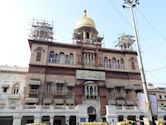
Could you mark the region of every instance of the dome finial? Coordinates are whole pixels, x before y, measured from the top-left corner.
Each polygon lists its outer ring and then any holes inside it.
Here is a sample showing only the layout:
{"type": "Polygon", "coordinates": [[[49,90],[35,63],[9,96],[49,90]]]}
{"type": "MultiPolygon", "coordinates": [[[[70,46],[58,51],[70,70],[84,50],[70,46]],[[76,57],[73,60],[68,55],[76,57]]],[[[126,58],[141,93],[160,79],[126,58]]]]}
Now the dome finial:
{"type": "Polygon", "coordinates": [[[87,15],[87,10],[84,10],[84,14],[86,18],[87,15]]]}

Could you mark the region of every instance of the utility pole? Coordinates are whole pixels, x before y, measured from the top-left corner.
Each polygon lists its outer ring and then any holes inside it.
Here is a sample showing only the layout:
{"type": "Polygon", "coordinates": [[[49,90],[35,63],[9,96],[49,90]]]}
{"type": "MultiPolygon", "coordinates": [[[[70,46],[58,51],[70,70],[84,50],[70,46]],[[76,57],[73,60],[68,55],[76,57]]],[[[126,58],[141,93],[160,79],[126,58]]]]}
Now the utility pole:
{"type": "Polygon", "coordinates": [[[137,32],[135,20],[133,10],[134,6],[135,8],[137,4],[139,4],[138,0],[124,0],[123,8],[129,8],[131,13],[131,17],[133,26],[134,32],[136,39],[137,48],[138,54],[138,58],[140,66],[140,70],[142,82],[143,89],[145,97],[146,103],[145,101],[148,111],[148,117],[150,121],[150,124],[152,124],[152,116],[153,118],[152,112],[151,105],[147,89],[147,86],[145,74],[143,64],[142,58],[141,54],[139,41],[138,37],[138,33],[137,32]]]}

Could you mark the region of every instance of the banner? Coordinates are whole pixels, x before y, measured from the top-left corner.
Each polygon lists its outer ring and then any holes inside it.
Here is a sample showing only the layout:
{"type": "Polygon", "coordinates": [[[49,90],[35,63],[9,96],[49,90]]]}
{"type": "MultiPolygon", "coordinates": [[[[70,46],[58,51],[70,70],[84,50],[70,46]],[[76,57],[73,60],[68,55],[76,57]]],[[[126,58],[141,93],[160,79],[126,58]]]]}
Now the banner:
{"type": "MultiPolygon", "coordinates": [[[[143,93],[139,93],[137,94],[138,100],[138,107],[140,112],[148,113],[148,106],[146,101],[145,96],[143,93]]],[[[151,106],[152,112],[153,115],[157,115],[158,114],[158,110],[157,99],[156,95],[149,95],[150,102],[151,106]]]]}

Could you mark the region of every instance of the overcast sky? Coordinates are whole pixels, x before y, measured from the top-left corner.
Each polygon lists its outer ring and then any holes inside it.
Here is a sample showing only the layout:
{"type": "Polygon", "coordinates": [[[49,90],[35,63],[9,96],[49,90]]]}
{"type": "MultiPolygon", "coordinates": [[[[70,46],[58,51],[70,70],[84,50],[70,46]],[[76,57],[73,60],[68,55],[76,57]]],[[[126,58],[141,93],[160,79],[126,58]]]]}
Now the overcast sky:
{"type": "MultiPolygon", "coordinates": [[[[87,15],[91,17],[95,21],[97,30],[100,34],[104,35],[103,46],[107,48],[114,48],[115,45],[119,36],[123,33],[134,35],[131,22],[130,11],[122,8],[123,0],[1,0],[0,9],[0,65],[19,66],[28,67],[30,56],[30,51],[27,39],[31,29],[32,19],[41,20],[54,21],[54,37],[55,41],[59,42],[63,42],[72,43],[72,35],[75,24],[83,14],[83,10],[87,9],[87,15]]],[[[140,0],[140,4],[134,10],[138,32],[140,41],[143,60],[144,66],[145,68],[147,81],[157,84],[159,86],[166,86],[166,37],[165,33],[166,25],[166,6],[165,8],[166,2],[165,0],[154,0],[150,1],[146,0],[140,0]]]]}

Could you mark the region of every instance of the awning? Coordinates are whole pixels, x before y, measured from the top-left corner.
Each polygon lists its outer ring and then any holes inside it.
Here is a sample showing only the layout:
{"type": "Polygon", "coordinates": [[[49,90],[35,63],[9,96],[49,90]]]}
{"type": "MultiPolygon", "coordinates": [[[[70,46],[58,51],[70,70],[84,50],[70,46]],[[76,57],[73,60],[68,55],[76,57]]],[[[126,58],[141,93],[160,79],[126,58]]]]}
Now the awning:
{"type": "Polygon", "coordinates": [[[133,88],[133,86],[131,85],[129,86],[125,86],[125,89],[128,90],[132,90],[133,88]]]}
{"type": "Polygon", "coordinates": [[[66,82],[63,80],[56,80],[56,84],[64,84],[66,82]]]}
{"type": "Polygon", "coordinates": [[[51,98],[45,98],[44,100],[43,98],[43,103],[46,104],[50,104],[52,102],[51,98]]]}
{"type": "Polygon", "coordinates": [[[117,104],[120,105],[125,105],[125,100],[117,100],[117,104]]]}
{"type": "Polygon", "coordinates": [[[66,99],[66,103],[69,104],[74,104],[74,99],[66,99]]]}
{"type": "Polygon", "coordinates": [[[4,88],[8,88],[9,86],[9,84],[2,84],[3,89],[4,88]]]}
{"type": "Polygon", "coordinates": [[[29,85],[40,85],[41,81],[39,80],[29,80],[29,85]]]}
{"type": "Polygon", "coordinates": [[[55,104],[63,104],[64,103],[64,99],[55,99],[54,102],[55,100],[55,104]]]}
{"type": "Polygon", "coordinates": [[[75,81],[67,81],[67,86],[75,86],[75,81]]]}
{"type": "Polygon", "coordinates": [[[38,98],[26,98],[25,101],[27,103],[37,103],[38,102],[38,98]]]}
{"type": "Polygon", "coordinates": [[[115,88],[115,85],[114,84],[106,83],[106,87],[109,88],[115,88]]]}
{"type": "Polygon", "coordinates": [[[116,105],[116,100],[109,100],[108,103],[110,105],[116,105]]]}

